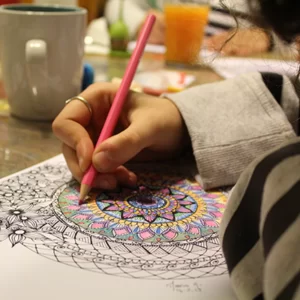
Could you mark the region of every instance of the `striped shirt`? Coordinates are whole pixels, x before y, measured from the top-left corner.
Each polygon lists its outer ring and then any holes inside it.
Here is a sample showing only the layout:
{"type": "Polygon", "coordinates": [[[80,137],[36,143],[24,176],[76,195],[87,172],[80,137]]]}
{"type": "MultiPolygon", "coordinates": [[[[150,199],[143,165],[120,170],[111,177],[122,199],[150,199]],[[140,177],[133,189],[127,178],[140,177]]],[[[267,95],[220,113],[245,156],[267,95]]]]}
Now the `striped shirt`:
{"type": "MultiPolygon", "coordinates": [[[[300,299],[300,158],[300,137],[270,152],[253,162],[242,175],[233,189],[221,226],[220,235],[222,242],[223,249],[231,279],[232,284],[238,299],[273,300],[279,300],[300,299]]],[[[262,79],[278,103],[282,105],[281,100],[283,79],[281,75],[263,73],[262,79]]]]}

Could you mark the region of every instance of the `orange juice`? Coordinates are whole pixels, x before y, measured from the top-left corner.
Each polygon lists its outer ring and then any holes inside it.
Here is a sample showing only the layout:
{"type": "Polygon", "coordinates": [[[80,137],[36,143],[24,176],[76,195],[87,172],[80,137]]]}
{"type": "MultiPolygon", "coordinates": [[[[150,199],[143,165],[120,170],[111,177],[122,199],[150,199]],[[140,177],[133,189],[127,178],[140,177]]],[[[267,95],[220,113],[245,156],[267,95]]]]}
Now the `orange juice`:
{"type": "Polygon", "coordinates": [[[165,7],[166,31],[166,37],[165,41],[167,50],[166,51],[166,62],[185,64],[193,64],[197,62],[204,35],[205,28],[207,24],[209,11],[209,5],[183,4],[166,4],[165,7]]]}

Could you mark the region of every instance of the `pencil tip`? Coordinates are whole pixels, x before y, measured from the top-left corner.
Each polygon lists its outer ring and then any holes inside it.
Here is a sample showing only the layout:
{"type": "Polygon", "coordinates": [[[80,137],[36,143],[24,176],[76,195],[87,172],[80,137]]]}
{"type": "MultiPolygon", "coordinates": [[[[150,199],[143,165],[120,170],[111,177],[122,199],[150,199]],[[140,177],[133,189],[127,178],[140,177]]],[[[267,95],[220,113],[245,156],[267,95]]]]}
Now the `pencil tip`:
{"type": "Polygon", "coordinates": [[[90,190],[90,187],[87,185],[84,184],[82,185],[81,186],[79,200],[79,205],[80,205],[84,204],[86,196],[87,196],[90,190]]]}

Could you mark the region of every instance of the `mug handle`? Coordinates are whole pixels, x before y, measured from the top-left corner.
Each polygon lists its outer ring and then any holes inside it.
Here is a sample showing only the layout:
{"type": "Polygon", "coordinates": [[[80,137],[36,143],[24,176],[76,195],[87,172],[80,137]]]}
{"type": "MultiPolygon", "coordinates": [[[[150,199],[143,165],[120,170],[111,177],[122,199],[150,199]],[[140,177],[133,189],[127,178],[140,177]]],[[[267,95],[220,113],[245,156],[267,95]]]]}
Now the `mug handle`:
{"type": "Polygon", "coordinates": [[[26,42],[25,50],[26,64],[26,70],[28,81],[31,91],[33,102],[33,109],[40,113],[48,111],[51,109],[51,105],[48,101],[44,101],[49,97],[49,93],[48,89],[49,85],[48,81],[49,79],[48,73],[47,54],[47,43],[43,40],[38,39],[34,39],[26,42]]]}

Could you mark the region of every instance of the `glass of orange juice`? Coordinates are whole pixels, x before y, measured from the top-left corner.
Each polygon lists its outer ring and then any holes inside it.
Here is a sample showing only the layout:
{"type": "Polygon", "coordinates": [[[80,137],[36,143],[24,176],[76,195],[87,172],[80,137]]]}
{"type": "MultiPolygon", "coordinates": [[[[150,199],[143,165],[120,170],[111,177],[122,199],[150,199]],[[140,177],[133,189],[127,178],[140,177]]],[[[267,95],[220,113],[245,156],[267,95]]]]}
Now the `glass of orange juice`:
{"type": "Polygon", "coordinates": [[[172,0],[166,2],[164,9],[166,26],[166,36],[165,40],[166,50],[166,62],[170,65],[194,65],[198,63],[200,51],[205,32],[205,28],[207,24],[210,8],[207,0],[181,1],[177,0],[171,1],[172,0]]]}

